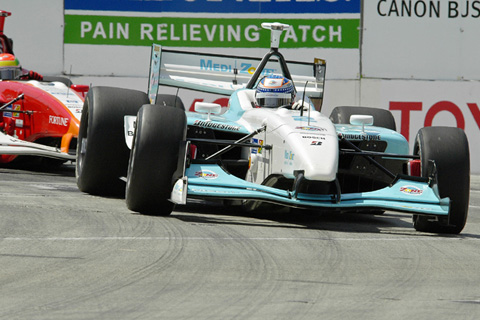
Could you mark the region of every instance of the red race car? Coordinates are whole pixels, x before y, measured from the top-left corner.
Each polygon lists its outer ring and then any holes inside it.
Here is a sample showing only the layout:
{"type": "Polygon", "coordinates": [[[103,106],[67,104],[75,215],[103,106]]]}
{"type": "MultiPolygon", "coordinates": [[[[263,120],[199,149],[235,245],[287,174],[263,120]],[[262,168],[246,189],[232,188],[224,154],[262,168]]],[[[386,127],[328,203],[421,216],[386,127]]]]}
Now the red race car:
{"type": "Polygon", "coordinates": [[[5,18],[11,14],[5,11],[0,11],[0,163],[6,163],[10,162],[20,155],[37,156],[62,160],[75,160],[76,139],[77,140],[81,114],[85,95],[90,87],[83,85],[73,85],[69,79],[62,77],[43,77],[36,72],[23,69],[13,53],[12,42],[3,32],[5,18]]]}

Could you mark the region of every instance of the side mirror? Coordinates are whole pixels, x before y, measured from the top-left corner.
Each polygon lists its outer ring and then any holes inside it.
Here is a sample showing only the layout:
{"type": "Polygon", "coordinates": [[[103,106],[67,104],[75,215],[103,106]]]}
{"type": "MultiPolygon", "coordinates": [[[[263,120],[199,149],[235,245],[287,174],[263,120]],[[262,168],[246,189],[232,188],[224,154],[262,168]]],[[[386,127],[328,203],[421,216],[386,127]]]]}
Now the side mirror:
{"type": "Polygon", "coordinates": [[[364,129],[365,125],[373,125],[374,121],[374,120],[373,116],[369,115],[351,115],[350,120],[350,124],[355,125],[361,125],[362,127],[362,132],[366,131],[364,129]]]}
{"type": "Polygon", "coordinates": [[[194,106],[194,108],[195,112],[208,114],[206,122],[207,121],[211,121],[210,117],[211,113],[217,115],[221,113],[221,108],[222,108],[220,104],[203,102],[196,102],[194,106]]]}

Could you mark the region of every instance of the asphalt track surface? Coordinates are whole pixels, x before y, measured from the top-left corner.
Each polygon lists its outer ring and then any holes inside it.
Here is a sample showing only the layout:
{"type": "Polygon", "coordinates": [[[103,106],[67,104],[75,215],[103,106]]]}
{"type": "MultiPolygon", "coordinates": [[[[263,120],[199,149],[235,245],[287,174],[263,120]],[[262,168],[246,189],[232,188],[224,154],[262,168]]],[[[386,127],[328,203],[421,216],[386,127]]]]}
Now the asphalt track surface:
{"type": "Polygon", "coordinates": [[[383,216],[323,214],[311,215],[263,212],[254,214],[217,207],[192,206],[179,208],[169,217],[142,216],[128,211],[123,200],[97,197],[79,192],[76,187],[73,166],[68,164],[56,171],[18,167],[0,169],[0,319],[296,319],[480,319],[480,176],[472,176],[469,220],[462,234],[455,236],[444,236],[415,232],[409,215],[387,212],[383,216]]]}

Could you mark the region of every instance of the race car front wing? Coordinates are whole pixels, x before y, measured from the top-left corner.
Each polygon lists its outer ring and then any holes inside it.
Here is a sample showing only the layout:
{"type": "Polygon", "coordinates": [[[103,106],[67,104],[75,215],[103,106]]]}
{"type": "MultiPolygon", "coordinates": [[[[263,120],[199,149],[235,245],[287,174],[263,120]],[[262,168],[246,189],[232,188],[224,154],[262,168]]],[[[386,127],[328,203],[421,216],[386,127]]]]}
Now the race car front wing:
{"type": "Polygon", "coordinates": [[[273,203],[293,207],[311,209],[317,208],[346,209],[354,210],[363,208],[389,210],[425,215],[441,216],[448,217],[450,199],[446,198],[440,199],[435,190],[435,186],[431,187],[428,182],[402,177],[394,180],[390,186],[378,190],[367,192],[341,194],[341,200],[335,195],[313,194],[306,194],[288,190],[283,190],[263,185],[252,183],[236,177],[226,172],[218,164],[191,164],[186,170],[184,176],[177,181],[172,191],[171,201],[180,204],[185,204],[187,198],[208,199],[232,199],[255,200],[273,203]]]}
{"type": "Polygon", "coordinates": [[[39,156],[52,158],[66,160],[75,160],[75,156],[61,151],[57,148],[43,145],[18,139],[12,136],[7,135],[0,131],[0,154],[5,155],[22,155],[39,156]]]}

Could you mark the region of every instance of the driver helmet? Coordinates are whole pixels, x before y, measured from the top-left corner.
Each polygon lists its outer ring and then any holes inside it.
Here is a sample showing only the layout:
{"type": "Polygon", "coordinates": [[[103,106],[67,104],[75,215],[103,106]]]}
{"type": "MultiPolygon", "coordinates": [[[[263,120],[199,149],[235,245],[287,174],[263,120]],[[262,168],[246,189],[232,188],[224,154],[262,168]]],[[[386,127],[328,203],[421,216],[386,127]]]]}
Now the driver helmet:
{"type": "Polygon", "coordinates": [[[257,103],[260,107],[275,108],[286,105],[290,106],[293,102],[295,97],[295,89],[291,80],[282,76],[276,75],[271,75],[265,77],[261,80],[257,86],[255,96],[257,103]]]}
{"type": "Polygon", "coordinates": [[[1,53],[0,56],[0,79],[7,80],[15,79],[20,75],[22,74],[22,69],[18,60],[13,54],[5,53],[1,53]]]}

